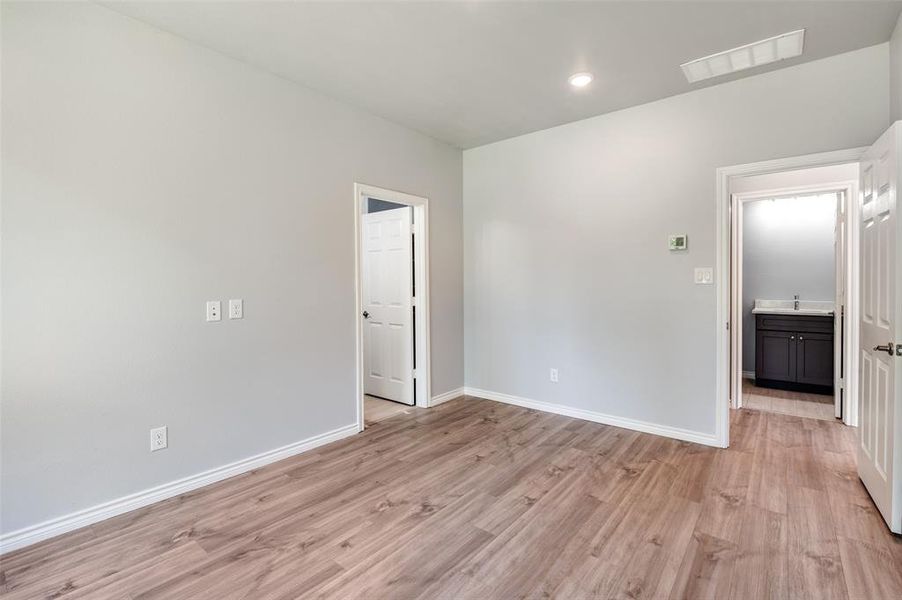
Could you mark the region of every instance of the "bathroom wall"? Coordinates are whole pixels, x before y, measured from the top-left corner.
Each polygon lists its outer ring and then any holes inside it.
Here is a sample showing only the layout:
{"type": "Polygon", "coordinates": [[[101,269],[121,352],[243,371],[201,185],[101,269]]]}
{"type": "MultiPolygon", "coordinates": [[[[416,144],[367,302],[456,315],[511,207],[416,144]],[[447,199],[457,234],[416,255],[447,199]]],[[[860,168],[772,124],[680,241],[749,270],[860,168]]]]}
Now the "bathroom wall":
{"type": "Polygon", "coordinates": [[[752,309],[756,298],[777,300],[790,299],[797,293],[803,300],[832,301],[835,295],[834,233],[836,193],[820,195],[758,200],[745,203],[743,210],[743,371],[755,370],[755,321],[752,309]]]}
{"type": "Polygon", "coordinates": [[[373,198],[369,198],[367,204],[367,213],[372,213],[395,209],[404,207],[405,205],[373,198]]]}

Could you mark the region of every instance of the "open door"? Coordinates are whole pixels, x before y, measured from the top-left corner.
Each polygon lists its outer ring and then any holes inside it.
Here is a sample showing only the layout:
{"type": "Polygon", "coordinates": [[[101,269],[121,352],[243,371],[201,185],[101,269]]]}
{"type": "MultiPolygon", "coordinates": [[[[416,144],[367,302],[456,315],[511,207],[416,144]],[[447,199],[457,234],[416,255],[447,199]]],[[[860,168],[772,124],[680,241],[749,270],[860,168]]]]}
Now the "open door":
{"type": "Polygon", "coordinates": [[[861,216],[860,274],[861,306],[860,329],[860,407],[858,461],[858,474],[893,533],[902,533],[902,355],[902,242],[902,224],[898,212],[902,151],[902,121],[896,123],[863,155],[861,167],[861,197],[859,209],[861,216]]]}
{"type": "Polygon", "coordinates": [[[413,308],[412,207],[397,208],[363,215],[362,241],[363,255],[363,313],[364,365],[364,393],[410,405],[414,405],[414,353],[413,308]]]}

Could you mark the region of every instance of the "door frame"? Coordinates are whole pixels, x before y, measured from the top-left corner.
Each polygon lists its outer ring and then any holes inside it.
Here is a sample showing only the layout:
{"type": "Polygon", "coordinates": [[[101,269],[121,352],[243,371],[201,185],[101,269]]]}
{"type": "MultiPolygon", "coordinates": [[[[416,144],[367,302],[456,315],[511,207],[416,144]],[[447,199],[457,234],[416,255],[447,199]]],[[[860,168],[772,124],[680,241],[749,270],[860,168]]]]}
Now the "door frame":
{"type": "MultiPolygon", "coordinates": [[[[845,247],[841,249],[834,243],[834,275],[838,264],[846,264],[846,269],[842,275],[845,281],[844,305],[847,309],[844,322],[844,329],[834,342],[834,371],[838,365],[837,355],[840,350],[847,359],[844,384],[846,404],[841,414],[841,396],[839,388],[834,388],[835,417],[839,418],[843,413],[843,422],[848,425],[857,425],[857,371],[853,372],[857,352],[851,345],[851,341],[857,341],[857,327],[850,318],[851,313],[857,312],[857,302],[853,303],[853,282],[858,270],[848,263],[854,246],[850,241],[849,226],[851,199],[857,197],[858,181],[849,180],[799,186],[790,186],[731,194],[731,249],[730,253],[731,267],[730,321],[737,325],[731,327],[731,408],[736,409],[742,408],[742,385],[744,377],[743,360],[743,218],[745,203],[785,196],[837,193],[842,195],[841,200],[847,220],[845,247]],[[841,252],[846,252],[845,260],[841,261],[841,252]],[[841,348],[839,339],[844,341],[841,348]]],[[[836,280],[833,297],[835,302],[840,282],[836,280]]],[[[834,384],[839,378],[838,373],[834,372],[834,384]]],[[[839,316],[834,314],[834,324],[839,316]]]]}
{"type": "MultiPolygon", "coordinates": [[[[732,383],[731,356],[733,338],[730,325],[732,319],[731,308],[732,271],[731,264],[732,214],[731,179],[740,176],[759,175],[815,167],[829,166],[860,161],[866,147],[854,148],[716,168],[716,259],[715,268],[716,308],[715,321],[716,327],[715,436],[720,447],[728,448],[732,383]]],[[[857,291],[858,238],[856,232],[849,245],[853,258],[847,264],[854,274],[849,280],[850,295],[853,302],[850,306],[856,316],[859,300],[857,291]]],[[[857,399],[856,395],[854,415],[857,423],[857,399]]],[[[856,195],[853,201],[856,209],[858,200],[856,195]]],[[[850,231],[854,231],[852,224],[846,224],[850,231]]]]}
{"type": "Polygon", "coordinates": [[[356,358],[357,431],[364,431],[364,357],[363,326],[361,316],[363,308],[362,258],[362,216],[366,209],[367,199],[373,198],[413,207],[414,235],[414,276],[416,292],[414,325],[416,333],[413,351],[416,363],[415,392],[416,401],[415,406],[425,408],[431,406],[431,349],[430,334],[429,221],[428,198],[361,183],[354,183],[354,194],[355,302],[356,358]]]}

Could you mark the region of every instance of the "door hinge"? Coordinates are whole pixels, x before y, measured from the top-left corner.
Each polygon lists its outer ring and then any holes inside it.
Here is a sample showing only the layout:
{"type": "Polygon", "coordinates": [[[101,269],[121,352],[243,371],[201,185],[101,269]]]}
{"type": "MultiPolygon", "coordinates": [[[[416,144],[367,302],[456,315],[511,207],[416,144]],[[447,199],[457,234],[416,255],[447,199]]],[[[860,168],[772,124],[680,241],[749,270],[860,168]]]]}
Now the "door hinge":
{"type": "Polygon", "coordinates": [[[417,376],[417,369],[412,369],[412,377],[415,379],[417,376]]]}
{"type": "Polygon", "coordinates": [[[417,304],[416,298],[415,296],[411,298],[411,306],[415,307],[417,304]]]}

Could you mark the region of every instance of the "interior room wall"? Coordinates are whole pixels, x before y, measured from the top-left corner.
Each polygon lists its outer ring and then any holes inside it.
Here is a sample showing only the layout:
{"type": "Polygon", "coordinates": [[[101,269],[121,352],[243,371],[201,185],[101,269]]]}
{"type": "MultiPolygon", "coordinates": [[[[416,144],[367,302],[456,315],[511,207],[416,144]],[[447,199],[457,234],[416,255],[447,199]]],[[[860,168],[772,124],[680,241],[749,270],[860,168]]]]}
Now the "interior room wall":
{"type": "Polygon", "coordinates": [[[834,234],[837,194],[825,194],[757,200],[743,203],[743,287],[742,291],[743,337],[742,361],[743,371],[755,371],[755,317],[752,313],[755,299],[776,300],[791,300],[797,293],[801,300],[835,301],[835,288],[834,234]]]}
{"type": "Polygon", "coordinates": [[[433,394],[459,389],[463,383],[461,151],[91,3],[2,3],[2,449],[2,532],[7,533],[356,423],[355,360],[354,182],[362,182],[430,198],[433,394]],[[206,300],[244,299],[244,319],[205,323],[206,300]],[[169,449],[149,453],[149,428],[169,427],[169,449]]]}
{"type": "Polygon", "coordinates": [[[900,14],[890,42],[890,51],[891,105],[891,118],[893,122],[902,119],[902,14],[900,14]]]}
{"type": "MultiPolygon", "coordinates": [[[[629,419],[715,443],[716,317],[715,286],[694,284],[694,267],[715,267],[716,225],[716,171],[718,167],[869,145],[885,130],[889,119],[889,53],[887,43],[830,58],[751,77],[465,151],[464,168],[465,361],[467,386],[505,398],[533,400],[583,414],[629,419]],[[669,252],[667,234],[688,233],[688,251],[669,252]],[[559,383],[551,383],[548,369],[559,368],[559,383]]],[[[602,77],[593,82],[604,93],[602,77]]]]}

